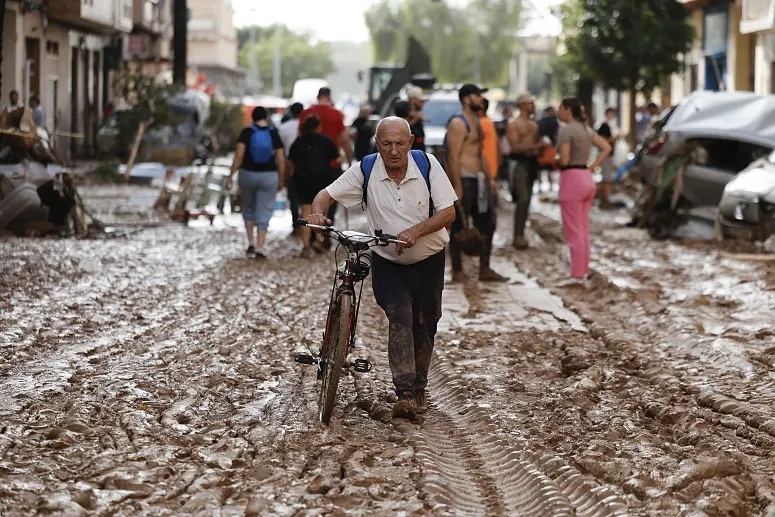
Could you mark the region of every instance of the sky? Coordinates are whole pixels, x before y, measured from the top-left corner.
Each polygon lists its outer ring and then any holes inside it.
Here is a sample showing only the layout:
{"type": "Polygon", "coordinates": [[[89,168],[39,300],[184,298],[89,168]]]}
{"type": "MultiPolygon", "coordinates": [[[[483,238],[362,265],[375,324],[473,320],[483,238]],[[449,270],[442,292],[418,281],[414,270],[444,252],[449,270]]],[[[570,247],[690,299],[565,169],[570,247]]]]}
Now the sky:
{"type": "MultiPolygon", "coordinates": [[[[279,23],[284,24],[293,30],[311,30],[319,39],[329,41],[368,41],[368,33],[363,16],[366,10],[379,0],[232,0],[235,12],[235,26],[240,27],[256,23],[260,26],[267,26],[279,23]],[[260,6],[253,12],[254,6],[260,6]]],[[[532,4],[538,13],[525,29],[528,34],[555,35],[559,33],[559,22],[549,14],[549,7],[558,4],[560,0],[523,0],[526,9],[532,4]]],[[[464,4],[466,0],[442,0],[452,4],[464,4]]]]}

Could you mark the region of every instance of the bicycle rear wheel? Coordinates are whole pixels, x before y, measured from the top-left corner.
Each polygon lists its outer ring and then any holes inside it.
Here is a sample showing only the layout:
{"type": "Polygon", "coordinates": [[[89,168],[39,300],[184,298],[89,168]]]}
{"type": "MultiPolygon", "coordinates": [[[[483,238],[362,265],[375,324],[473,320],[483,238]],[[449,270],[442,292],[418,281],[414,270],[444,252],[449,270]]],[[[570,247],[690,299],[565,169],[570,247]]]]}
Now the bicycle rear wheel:
{"type": "Polygon", "coordinates": [[[353,303],[352,295],[345,293],[338,296],[335,301],[336,305],[332,317],[332,321],[330,326],[331,334],[327,339],[325,349],[324,366],[321,389],[319,396],[319,417],[321,422],[325,424],[329,423],[336,401],[336,395],[344,361],[345,353],[349,339],[350,323],[352,317],[353,303]]]}

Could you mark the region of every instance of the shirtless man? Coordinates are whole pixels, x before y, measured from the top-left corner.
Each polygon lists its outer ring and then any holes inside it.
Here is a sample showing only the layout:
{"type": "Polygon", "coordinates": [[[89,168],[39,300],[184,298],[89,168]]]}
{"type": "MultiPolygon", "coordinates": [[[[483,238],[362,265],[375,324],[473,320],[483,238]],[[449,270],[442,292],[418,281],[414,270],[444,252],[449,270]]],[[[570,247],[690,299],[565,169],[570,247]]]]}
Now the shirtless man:
{"type": "Polygon", "coordinates": [[[520,111],[519,115],[507,124],[507,136],[511,149],[509,175],[512,196],[516,205],[515,210],[514,235],[512,245],[518,249],[526,249],[529,245],[524,235],[534,183],[538,177],[539,167],[537,160],[538,155],[543,146],[539,141],[537,124],[533,119],[535,112],[535,105],[533,97],[529,94],[521,94],[516,101],[520,111]]]}
{"type": "Polygon", "coordinates": [[[470,217],[484,239],[482,252],[480,258],[479,280],[500,282],[508,279],[490,269],[490,258],[496,219],[495,205],[497,201],[497,185],[489,168],[483,152],[482,134],[477,115],[483,108],[483,94],[488,90],[472,84],[466,84],[459,89],[459,97],[462,107],[461,113],[452,118],[448,126],[447,141],[448,175],[456,191],[463,214],[456,218],[451,229],[452,236],[450,244],[454,282],[464,281],[461,250],[453,235],[463,229],[462,216],[470,217]],[[479,190],[485,189],[486,193],[479,190]]]}

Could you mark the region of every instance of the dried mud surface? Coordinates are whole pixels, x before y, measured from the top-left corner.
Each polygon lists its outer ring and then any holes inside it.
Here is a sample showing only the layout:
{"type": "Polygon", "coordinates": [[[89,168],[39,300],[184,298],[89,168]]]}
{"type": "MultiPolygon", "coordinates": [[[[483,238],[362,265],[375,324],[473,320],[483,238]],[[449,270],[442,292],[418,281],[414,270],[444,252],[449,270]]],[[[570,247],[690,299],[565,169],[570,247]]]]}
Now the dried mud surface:
{"type": "MultiPolygon", "coordinates": [[[[542,206],[533,217],[532,249],[518,253],[503,246],[510,235],[510,207],[503,205],[493,265],[512,279],[505,285],[448,284],[430,383],[431,410],[416,422],[391,419],[392,388],[385,349],[386,321],[365,287],[355,355],[373,361],[371,374],[342,377],[338,407],[328,428],[316,422],[317,387],[311,368],[293,363],[293,353],[318,346],[331,284],[332,253],[314,262],[297,258],[299,243],[288,235],[287,220],[273,221],[268,261],[245,259],[239,219],[228,217],[210,225],[152,227],[122,239],[98,241],[0,239],[0,515],[330,515],[731,516],[766,515],[775,500],[775,417],[771,371],[775,356],[770,263],[738,261],[703,243],[653,242],[637,231],[621,229],[609,214],[594,214],[594,285],[585,289],[559,286],[568,266],[554,207],[542,206]]],[[[87,202],[116,220],[147,221],[149,193],[139,189],[116,192],[95,189],[87,202]]],[[[475,259],[465,264],[474,279],[475,259]]]]}

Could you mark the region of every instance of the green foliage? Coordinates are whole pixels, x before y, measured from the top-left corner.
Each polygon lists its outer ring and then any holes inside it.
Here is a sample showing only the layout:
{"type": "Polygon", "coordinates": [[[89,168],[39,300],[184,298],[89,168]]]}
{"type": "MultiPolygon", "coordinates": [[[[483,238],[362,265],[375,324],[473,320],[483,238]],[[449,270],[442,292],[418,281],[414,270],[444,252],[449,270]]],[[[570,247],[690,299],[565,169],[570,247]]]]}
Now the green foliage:
{"type": "Polygon", "coordinates": [[[580,70],[584,68],[579,65],[571,54],[565,54],[554,59],[552,66],[552,95],[556,98],[574,97],[577,93],[577,85],[582,76],[580,70]]]}
{"type": "Polygon", "coordinates": [[[369,30],[375,62],[403,65],[408,37],[413,36],[420,42],[429,54],[434,74],[440,82],[463,82],[472,80],[474,73],[474,58],[478,26],[480,42],[480,61],[482,82],[489,85],[502,85],[506,81],[509,61],[515,50],[517,32],[520,27],[522,12],[520,0],[471,0],[466,7],[457,8],[427,0],[403,0],[399,3],[388,0],[380,0],[365,13],[365,21],[369,30]]]}
{"type": "Polygon", "coordinates": [[[173,95],[181,91],[179,86],[170,84],[157,84],[153,77],[133,72],[128,63],[124,63],[123,67],[113,84],[115,96],[123,99],[132,107],[127,110],[116,111],[116,126],[118,130],[118,142],[133,142],[136,134],[141,123],[146,123],[148,129],[154,127],[177,124],[182,118],[173,112],[167,101],[173,95]]]}
{"type": "Polygon", "coordinates": [[[596,78],[604,87],[625,91],[639,91],[648,92],[663,84],[671,74],[680,71],[682,64],[679,57],[690,50],[695,36],[694,28],[690,21],[687,9],[676,0],[641,0],[637,2],[630,0],[572,0],[563,7],[561,13],[565,30],[568,53],[565,63],[574,68],[580,76],[596,78]]]}
{"type": "Polygon", "coordinates": [[[236,143],[240,132],[243,126],[242,113],[242,109],[241,105],[226,103],[213,99],[211,106],[210,115],[206,125],[217,138],[221,152],[233,151],[236,147],[236,143]]]}
{"type": "Polygon", "coordinates": [[[257,28],[257,42],[255,46],[250,42],[250,28],[241,28],[238,32],[238,40],[241,44],[239,52],[239,65],[250,70],[253,61],[251,52],[256,51],[258,55],[259,71],[263,85],[272,84],[273,61],[275,50],[275,33],[281,28],[281,50],[282,74],[281,83],[284,96],[290,96],[296,80],[303,78],[326,78],[336,70],[331,57],[331,49],[329,43],[325,42],[312,43],[312,37],[310,33],[304,32],[294,32],[285,27],[272,26],[267,28],[257,28]]]}

